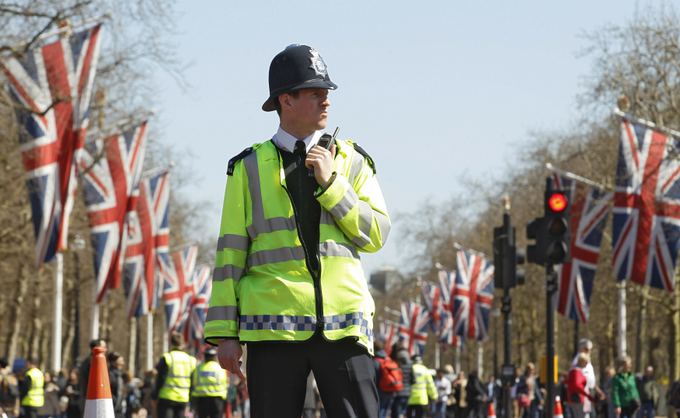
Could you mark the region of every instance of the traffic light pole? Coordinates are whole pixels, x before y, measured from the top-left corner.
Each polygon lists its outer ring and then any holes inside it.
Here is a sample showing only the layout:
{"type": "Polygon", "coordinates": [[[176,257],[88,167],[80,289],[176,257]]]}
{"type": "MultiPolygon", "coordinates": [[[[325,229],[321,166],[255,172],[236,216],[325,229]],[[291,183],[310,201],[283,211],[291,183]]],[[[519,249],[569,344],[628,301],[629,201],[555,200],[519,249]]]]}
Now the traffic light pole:
{"type": "MultiPolygon", "coordinates": [[[[512,312],[510,291],[511,285],[510,280],[506,278],[503,284],[503,293],[502,306],[501,310],[503,314],[504,346],[504,358],[502,375],[503,391],[503,418],[512,418],[511,389],[513,384],[510,375],[514,376],[514,366],[512,366],[511,349],[511,310],[512,312]]],[[[505,212],[503,216],[503,229],[506,240],[512,238],[512,227],[509,213],[505,212]]]]}
{"type": "Polygon", "coordinates": [[[546,267],[546,318],[547,324],[546,359],[546,383],[545,381],[547,396],[546,396],[544,413],[546,418],[551,418],[553,414],[554,398],[555,400],[554,376],[555,372],[554,367],[555,348],[554,335],[555,312],[554,305],[554,296],[557,291],[557,274],[554,270],[553,264],[547,262],[546,267]]]}

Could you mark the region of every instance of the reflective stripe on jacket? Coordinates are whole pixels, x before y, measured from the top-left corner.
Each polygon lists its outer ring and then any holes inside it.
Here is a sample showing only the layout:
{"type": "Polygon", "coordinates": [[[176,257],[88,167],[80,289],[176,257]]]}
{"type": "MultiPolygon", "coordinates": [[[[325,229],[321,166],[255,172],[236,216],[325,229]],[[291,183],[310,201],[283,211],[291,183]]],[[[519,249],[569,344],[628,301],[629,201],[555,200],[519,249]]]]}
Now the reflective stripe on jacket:
{"type": "Polygon", "coordinates": [[[227,373],[216,361],[211,360],[199,365],[194,372],[192,382],[193,380],[191,395],[192,397],[218,397],[226,400],[228,386],[227,373]]]}
{"type": "Polygon", "coordinates": [[[317,190],[316,196],[321,208],[319,251],[321,271],[317,285],[306,265],[306,252],[299,237],[294,209],[286,188],[285,170],[279,152],[271,140],[253,147],[253,152],[234,165],[233,175],[227,181],[213,280],[213,287],[205,327],[206,341],[212,342],[225,337],[238,337],[242,341],[297,341],[309,339],[317,328],[322,329],[325,337],[331,341],[354,336],[371,354],[373,349],[372,321],[375,309],[359,259],[359,251],[374,252],[381,248],[389,234],[390,222],[382,194],[370,162],[355,149],[351,142],[338,140],[333,168],[337,176],[325,191],[317,190]],[[317,312],[316,303],[320,298],[321,312],[317,312]]]}
{"type": "Polygon", "coordinates": [[[44,375],[38,368],[31,368],[26,373],[31,380],[31,385],[25,397],[21,401],[21,406],[36,407],[40,407],[44,406],[44,375]]]}
{"type": "Polygon", "coordinates": [[[163,357],[168,367],[168,372],[162,387],[159,392],[159,398],[181,403],[188,403],[191,385],[191,378],[196,366],[196,359],[183,351],[173,350],[164,354],[163,357]]]}
{"type": "Polygon", "coordinates": [[[421,364],[413,364],[412,372],[414,381],[416,382],[411,385],[411,393],[408,401],[408,405],[428,405],[430,399],[434,401],[437,399],[438,394],[432,376],[427,368],[421,364]]]}

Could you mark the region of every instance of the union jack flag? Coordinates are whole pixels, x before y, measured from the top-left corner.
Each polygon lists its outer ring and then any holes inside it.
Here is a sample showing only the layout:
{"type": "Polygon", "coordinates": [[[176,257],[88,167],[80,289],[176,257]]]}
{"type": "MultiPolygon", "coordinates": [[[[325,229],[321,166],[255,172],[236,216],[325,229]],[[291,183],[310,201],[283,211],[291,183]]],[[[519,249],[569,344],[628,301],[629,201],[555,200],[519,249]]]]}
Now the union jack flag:
{"type": "Polygon", "coordinates": [[[189,311],[191,302],[194,296],[194,286],[192,282],[196,263],[198,249],[196,245],[187,245],[182,249],[174,252],[167,258],[163,257],[163,272],[162,276],[164,281],[163,288],[163,298],[165,306],[167,331],[173,331],[183,332],[189,316],[189,311]]]}
{"type": "Polygon", "coordinates": [[[127,227],[126,255],[124,265],[124,275],[125,291],[128,303],[128,315],[138,317],[146,314],[157,307],[158,301],[161,261],[168,258],[169,226],[169,173],[166,169],[156,174],[144,177],[140,183],[140,192],[136,210],[129,214],[127,227]]]}
{"type": "Polygon", "coordinates": [[[121,276],[125,251],[124,245],[126,236],[124,224],[127,216],[136,207],[139,194],[139,188],[146,145],[146,121],[139,125],[107,138],[89,142],[81,154],[78,164],[84,181],[83,192],[88,213],[95,266],[96,290],[96,302],[100,303],[108,289],[120,288],[121,276]]]}
{"type": "Polygon", "coordinates": [[[452,312],[454,333],[462,337],[475,338],[483,341],[487,336],[490,310],[492,305],[494,288],[493,275],[493,263],[487,261],[485,257],[477,253],[467,250],[457,250],[457,269],[452,312]]]}
{"type": "Polygon", "coordinates": [[[442,322],[442,317],[444,306],[441,288],[434,284],[425,281],[422,286],[422,293],[424,302],[430,318],[430,323],[433,330],[439,335],[441,334],[442,322]]]}
{"type": "Polygon", "coordinates": [[[603,233],[609,212],[613,194],[605,192],[598,188],[588,186],[583,183],[574,181],[564,176],[554,173],[552,177],[553,188],[566,191],[571,202],[570,217],[570,250],[571,260],[557,266],[559,284],[557,310],[563,315],[571,319],[586,322],[589,316],[589,307],[600,250],[603,233]]]}
{"type": "Polygon", "coordinates": [[[427,330],[429,326],[429,316],[427,310],[420,304],[413,302],[401,303],[401,320],[399,328],[399,333],[400,341],[404,342],[408,351],[411,356],[415,354],[423,355],[427,337],[427,330]]]}
{"type": "Polygon", "coordinates": [[[202,265],[195,268],[194,276],[192,280],[193,284],[193,297],[191,302],[188,326],[185,327],[185,340],[193,347],[196,352],[199,352],[204,338],[204,324],[208,306],[208,300],[210,296],[212,283],[211,278],[211,268],[206,265],[202,265]]]}
{"type": "Polygon", "coordinates": [[[442,304],[442,313],[439,338],[439,342],[456,347],[460,347],[461,343],[461,339],[455,334],[453,326],[453,301],[455,297],[455,274],[444,270],[439,270],[438,275],[441,290],[442,304]]]}
{"type": "Polygon", "coordinates": [[[399,326],[391,321],[382,321],[379,325],[377,339],[383,344],[385,353],[389,356],[391,355],[392,347],[394,344],[396,342],[399,330],[399,326]]]}
{"type": "Polygon", "coordinates": [[[76,172],[77,157],[84,144],[89,118],[89,104],[99,54],[100,36],[100,25],[29,51],[19,59],[13,57],[0,62],[3,71],[9,82],[10,94],[17,103],[17,115],[21,128],[20,137],[22,158],[27,177],[27,185],[36,240],[36,261],[38,265],[51,261],[55,254],[67,246],[68,222],[77,183],[76,172]]]}
{"type": "Polygon", "coordinates": [[[638,284],[672,291],[674,287],[674,273],[680,240],[680,161],[677,156],[680,151],[680,142],[674,137],[637,122],[632,122],[623,117],[622,122],[613,211],[613,263],[616,276],[619,281],[630,280],[638,284]]]}
{"type": "Polygon", "coordinates": [[[439,342],[445,345],[455,347],[461,347],[462,343],[462,339],[457,335],[455,334],[453,324],[453,316],[452,311],[446,310],[442,312],[441,323],[441,332],[438,336],[439,342]]]}

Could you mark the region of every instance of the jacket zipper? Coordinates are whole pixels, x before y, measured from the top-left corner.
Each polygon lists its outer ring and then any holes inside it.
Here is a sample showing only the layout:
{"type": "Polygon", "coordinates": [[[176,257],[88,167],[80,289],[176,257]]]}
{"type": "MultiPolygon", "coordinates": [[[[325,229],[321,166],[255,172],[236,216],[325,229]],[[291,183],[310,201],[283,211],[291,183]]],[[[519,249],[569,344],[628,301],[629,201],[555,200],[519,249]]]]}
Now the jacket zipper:
{"type": "MultiPolygon", "coordinates": [[[[305,255],[305,264],[313,280],[315,294],[316,312],[316,333],[323,335],[324,322],[323,319],[323,302],[320,282],[321,270],[321,265],[320,258],[317,254],[318,266],[319,266],[318,277],[316,277],[311,268],[310,257],[310,253],[302,237],[302,233],[299,224],[299,215],[294,201],[287,187],[283,183],[282,185],[288,196],[294,212],[296,228],[297,234],[303,248],[305,255]]],[[[304,163],[299,156],[295,158],[299,169],[305,168],[304,163]]],[[[299,177],[298,184],[299,189],[302,190],[302,177],[299,177]]],[[[279,162],[281,162],[280,155],[277,151],[277,155],[279,158],[279,162]]]]}

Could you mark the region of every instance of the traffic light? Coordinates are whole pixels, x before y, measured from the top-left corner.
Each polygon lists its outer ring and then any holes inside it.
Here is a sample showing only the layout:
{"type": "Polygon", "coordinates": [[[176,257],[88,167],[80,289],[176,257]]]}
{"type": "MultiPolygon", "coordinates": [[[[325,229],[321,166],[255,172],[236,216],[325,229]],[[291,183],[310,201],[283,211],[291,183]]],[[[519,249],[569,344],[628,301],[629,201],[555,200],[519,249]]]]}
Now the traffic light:
{"type": "Polygon", "coordinates": [[[570,217],[570,203],[566,191],[562,190],[551,190],[546,193],[546,208],[545,212],[547,235],[546,260],[553,264],[559,264],[563,263],[569,259],[570,239],[569,223],[570,217]]]}
{"type": "Polygon", "coordinates": [[[500,289],[507,287],[511,288],[524,283],[524,271],[516,268],[518,264],[523,264],[525,260],[524,253],[517,250],[515,242],[515,229],[510,223],[510,218],[508,214],[504,214],[504,225],[499,227],[494,228],[494,239],[493,243],[494,255],[494,282],[495,288],[500,289]]]}
{"type": "Polygon", "coordinates": [[[551,182],[548,178],[544,198],[544,216],[533,220],[526,226],[526,235],[529,240],[535,240],[534,244],[527,246],[527,261],[533,263],[541,265],[550,264],[561,264],[569,259],[570,237],[569,225],[570,213],[570,203],[567,191],[563,190],[552,190],[551,182]]]}

